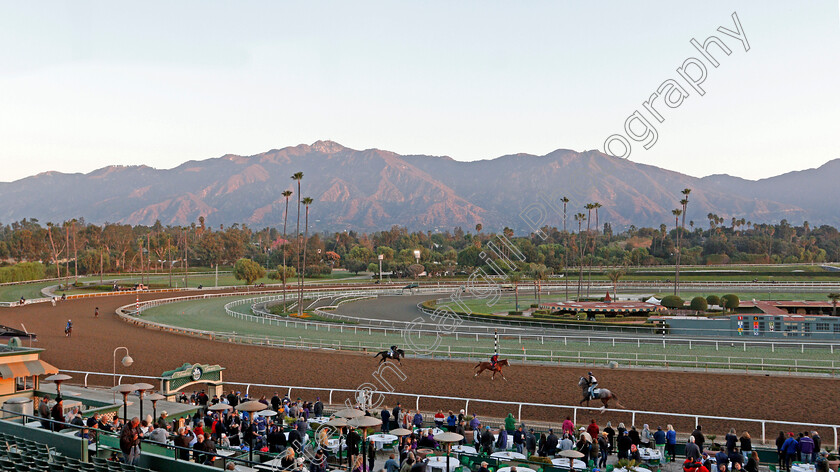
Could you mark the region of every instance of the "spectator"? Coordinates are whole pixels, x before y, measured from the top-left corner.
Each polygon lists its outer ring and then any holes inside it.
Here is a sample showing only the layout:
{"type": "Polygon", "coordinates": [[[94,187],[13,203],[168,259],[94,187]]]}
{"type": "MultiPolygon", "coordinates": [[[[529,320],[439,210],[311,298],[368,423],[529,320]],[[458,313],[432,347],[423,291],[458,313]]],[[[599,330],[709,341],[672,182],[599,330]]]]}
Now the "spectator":
{"type": "MultiPolygon", "coordinates": [[[[665,450],[667,455],[670,456],[670,461],[675,461],[676,449],[676,432],[671,424],[668,424],[666,428],[666,445],[665,450]]],[[[667,456],[664,455],[663,458],[667,461],[667,456]]]]}
{"type": "Polygon", "coordinates": [[[633,445],[635,445],[638,447],[641,443],[641,436],[635,426],[631,426],[631,428],[629,432],[628,433],[630,439],[633,445]]]}
{"type": "Polygon", "coordinates": [[[558,444],[558,451],[560,452],[568,450],[572,450],[574,448],[574,444],[568,434],[563,434],[562,438],[558,444]]]}
{"type": "Polygon", "coordinates": [[[63,429],[63,424],[65,419],[63,412],[63,399],[60,397],[56,397],[56,404],[52,407],[50,415],[53,421],[51,425],[53,431],[57,432],[63,429]]]}
{"type": "Polygon", "coordinates": [[[546,439],[546,453],[548,457],[553,457],[557,452],[557,448],[559,441],[558,437],[554,433],[553,429],[549,429],[549,433],[546,439]]]}
{"type": "Polygon", "coordinates": [[[700,459],[701,455],[701,451],[699,447],[696,443],[696,438],[693,434],[692,436],[690,436],[685,448],[685,455],[687,460],[695,461],[700,459]]]}
{"type": "MultiPolygon", "coordinates": [[[[816,472],[829,472],[828,459],[828,453],[825,451],[821,451],[816,459],[815,464],[816,472]]],[[[753,453],[758,455],[755,452],[753,453]]]]}
{"type": "Polygon", "coordinates": [[[745,431],[739,439],[741,453],[746,457],[751,457],[752,448],[751,437],[749,433],[745,431]]]}
{"type": "Polygon", "coordinates": [[[641,462],[641,458],[640,453],[638,447],[634,444],[632,444],[631,447],[629,455],[629,460],[634,461],[641,462]]]}
{"type": "Polygon", "coordinates": [[[437,428],[442,428],[446,417],[443,412],[442,410],[438,410],[438,411],[434,416],[434,422],[437,428]]]}
{"type": "MultiPolygon", "coordinates": [[[[629,436],[629,432],[625,430],[617,439],[617,456],[618,460],[628,459],[632,443],[629,436]]],[[[686,456],[689,457],[689,452],[690,448],[688,444],[686,447],[686,456]]],[[[698,459],[700,457],[698,452],[697,457],[698,459]]]]}
{"type": "Polygon", "coordinates": [[[546,445],[547,439],[545,434],[541,433],[539,437],[538,444],[538,455],[541,457],[545,457],[547,456],[546,451],[546,445]]]}
{"type": "Polygon", "coordinates": [[[190,447],[189,443],[189,439],[186,435],[186,429],[182,427],[178,429],[178,434],[174,440],[174,445],[179,448],[176,453],[178,454],[179,459],[187,461],[189,460],[189,451],[185,449],[190,447]]]}
{"type": "Polygon", "coordinates": [[[567,417],[562,424],[562,433],[564,434],[568,434],[569,436],[573,436],[574,434],[574,424],[572,421],[570,416],[567,416],[567,417]]]}
{"type": "Polygon", "coordinates": [[[149,440],[152,441],[164,444],[166,443],[169,435],[167,429],[162,428],[157,426],[149,435],[149,440]]]}
{"type": "MultiPolygon", "coordinates": [[[[295,464],[295,452],[293,448],[289,447],[286,451],[285,455],[281,459],[281,468],[288,470],[292,468],[295,464]]],[[[357,459],[361,461],[361,455],[357,459]]]]}
{"type": "Polygon", "coordinates": [[[607,433],[608,448],[608,453],[613,453],[615,445],[614,442],[616,433],[615,429],[613,429],[610,421],[608,421],[603,431],[607,433]]]}
{"type": "MultiPolygon", "coordinates": [[[[310,462],[309,472],[327,472],[327,458],[325,455],[323,450],[319,449],[315,454],[315,455],[310,462]]],[[[391,472],[396,472],[394,471],[388,471],[391,472]]]]}
{"type": "Polygon", "coordinates": [[[701,452],[704,450],[705,438],[702,432],[702,426],[698,424],[692,435],[695,438],[695,442],[701,452]]]}
{"type": "Polygon", "coordinates": [[[508,435],[512,435],[516,428],[515,423],[517,422],[512,414],[513,413],[509,413],[505,419],[505,431],[507,431],[508,435]]]}
{"type": "Polygon", "coordinates": [[[640,446],[644,448],[649,448],[653,445],[651,443],[652,437],[652,433],[649,428],[649,424],[644,424],[643,429],[640,436],[640,446]]]}
{"type": "Polygon", "coordinates": [[[525,447],[525,434],[523,430],[524,429],[521,424],[513,433],[512,440],[516,450],[518,453],[523,454],[525,447]]]}
{"type": "Polygon", "coordinates": [[[729,460],[729,456],[724,449],[720,449],[715,456],[716,463],[720,472],[727,472],[729,460]]]}
{"type": "Polygon", "coordinates": [[[811,437],[814,443],[814,448],[815,454],[821,450],[821,438],[816,430],[811,432],[811,437]]]}
{"type": "Polygon", "coordinates": [[[525,436],[525,448],[528,452],[529,456],[536,454],[537,439],[534,433],[534,431],[532,427],[525,436]]]}
{"type": "Polygon", "coordinates": [[[451,432],[455,432],[456,429],[458,424],[458,420],[454,413],[450,410],[448,415],[447,418],[447,422],[448,430],[451,432]]]}
{"type": "Polygon", "coordinates": [[[736,446],[738,439],[735,428],[731,428],[729,432],[725,437],[726,454],[731,455],[733,451],[736,446]]]}
{"type": "Polygon", "coordinates": [[[400,419],[401,407],[401,403],[397,403],[397,406],[394,407],[392,411],[392,420],[394,423],[395,428],[400,426],[400,422],[401,418],[400,419]]]}
{"type": "Polygon", "coordinates": [[[465,425],[464,421],[460,421],[456,427],[454,433],[459,434],[465,438],[460,441],[461,446],[462,445],[466,444],[466,431],[464,425],[465,425]]]}
{"type": "Polygon", "coordinates": [[[757,451],[750,451],[749,458],[745,467],[746,472],[759,472],[759,459],[757,451]]]}
{"type": "Polygon", "coordinates": [[[508,440],[508,434],[505,429],[501,429],[498,434],[498,438],[495,445],[496,449],[503,451],[507,450],[508,440]]]}
{"type": "Polygon", "coordinates": [[[490,430],[490,426],[486,426],[485,429],[481,435],[480,438],[481,451],[489,455],[493,453],[493,449],[494,437],[490,430]]]}
{"type": "MultiPolygon", "coordinates": [[[[381,430],[384,433],[389,433],[390,429],[390,423],[391,413],[386,405],[381,412],[380,417],[382,421],[382,425],[381,430]]],[[[319,416],[321,415],[316,415],[319,416]]]]}
{"type": "Polygon", "coordinates": [[[423,424],[423,418],[422,414],[418,411],[414,415],[412,423],[416,428],[421,428],[423,424]]]}
{"type": "Polygon", "coordinates": [[[808,464],[812,463],[814,458],[813,456],[815,451],[814,447],[815,445],[813,439],[810,437],[810,433],[806,432],[799,442],[799,451],[801,455],[801,462],[808,464]]]}
{"type": "Polygon", "coordinates": [[[782,453],[782,469],[790,470],[791,462],[796,456],[798,449],[798,442],[794,437],[794,433],[790,431],[788,438],[784,442],[781,447],[782,453]]]}
{"type": "Polygon", "coordinates": [[[741,454],[737,446],[733,449],[733,452],[727,457],[729,457],[729,461],[733,463],[733,465],[736,463],[740,464],[742,468],[743,467],[745,460],[744,456],[741,454]]]}
{"type": "Polygon", "coordinates": [[[488,463],[486,462],[481,462],[480,467],[478,470],[478,472],[490,472],[488,467],[488,463]]]}
{"type": "Polygon", "coordinates": [[[660,426],[658,426],[656,431],[652,435],[652,444],[664,459],[665,455],[666,435],[660,426]]]}
{"type": "Polygon", "coordinates": [[[602,470],[606,468],[609,452],[609,436],[607,432],[603,431],[598,437],[598,441],[599,459],[597,463],[597,467],[602,470]]]}
{"type": "Polygon", "coordinates": [[[375,463],[376,457],[376,450],[374,442],[370,441],[368,444],[367,455],[368,453],[367,470],[374,470],[375,463]]]}
{"type": "Polygon", "coordinates": [[[780,431],[778,436],[775,441],[776,446],[777,450],[778,460],[778,467],[781,469],[784,463],[784,453],[782,448],[784,443],[786,439],[784,432],[780,431]]]}
{"type": "Polygon", "coordinates": [[[314,405],[313,406],[313,413],[315,417],[319,417],[323,416],[324,409],[324,405],[320,399],[320,397],[316,397],[316,401],[314,405]]]}
{"type": "Polygon", "coordinates": [[[600,435],[600,429],[596,422],[594,418],[590,420],[590,423],[586,429],[586,432],[594,439],[598,438],[600,435]]]}
{"type": "Polygon", "coordinates": [[[472,419],[471,419],[469,423],[470,429],[475,430],[473,431],[480,429],[481,425],[481,423],[477,415],[474,415],[472,419]]]}
{"type": "Polygon", "coordinates": [[[140,419],[134,416],[131,421],[124,426],[121,431],[119,440],[120,448],[124,456],[125,463],[131,465],[136,465],[138,461],[141,452],[140,447],[142,436],[140,429],[140,419]]]}
{"type": "Polygon", "coordinates": [[[202,444],[202,449],[205,453],[203,463],[205,465],[212,465],[214,461],[216,452],[217,452],[215,443],[210,435],[204,437],[202,444]]]}
{"type": "Polygon", "coordinates": [[[44,429],[51,429],[49,420],[51,416],[51,410],[49,406],[49,397],[44,396],[39,402],[38,409],[39,416],[42,417],[41,424],[44,429]]]}
{"type": "Polygon", "coordinates": [[[386,472],[399,472],[400,467],[398,463],[395,459],[395,454],[389,454],[389,459],[385,463],[384,468],[386,472]]]}

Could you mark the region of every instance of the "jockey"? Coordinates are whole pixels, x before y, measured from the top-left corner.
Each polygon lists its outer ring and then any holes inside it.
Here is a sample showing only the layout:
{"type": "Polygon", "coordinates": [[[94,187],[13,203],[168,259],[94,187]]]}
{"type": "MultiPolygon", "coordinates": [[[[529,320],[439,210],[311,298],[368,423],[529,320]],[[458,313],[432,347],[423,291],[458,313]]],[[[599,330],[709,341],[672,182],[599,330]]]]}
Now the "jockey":
{"type": "Polygon", "coordinates": [[[397,352],[397,350],[398,350],[396,345],[392,345],[389,350],[389,357],[393,358],[397,352]]]}
{"type": "Polygon", "coordinates": [[[491,369],[495,369],[496,365],[498,361],[498,354],[493,354],[490,359],[491,365],[491,369]]]}
{"type": "Polygon", "coordinates": [[[591,371],[589,372],[588,373],[588,380],[587,378],[588,391],[590,398],[593,397],[593,392],[598,383],[597,379],[596,379],[591,371]]]}

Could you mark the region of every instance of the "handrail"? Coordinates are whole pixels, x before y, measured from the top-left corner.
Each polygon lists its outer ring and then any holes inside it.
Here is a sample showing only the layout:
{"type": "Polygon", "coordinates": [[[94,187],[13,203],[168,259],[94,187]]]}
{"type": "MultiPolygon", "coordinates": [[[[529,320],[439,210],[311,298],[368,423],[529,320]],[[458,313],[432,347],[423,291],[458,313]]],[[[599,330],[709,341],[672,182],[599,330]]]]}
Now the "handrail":
{"type": "MultiPolygon", "coordinates": [[[[692,414],[625,409],[610,409],[611,412],[632,414],[632,424],[636,424],[636,417],[645,415],[695,419],[695,425],[699,424],[699,419],[758,423],[762,425],[762,442],[766,443],[766,424],[772,424],[798,426],[812,426],[822,428],[831,428],[834,433],[834,448],[838,446],[838,431],[840,424],[832,424],[790,421],[784,420],[752,418],[742,418],[708,415],[692,414]]],[[[465,402],[465,414],[469,413],[469,403],[480,403],[510,405],[521,409],[522,406],[570,410],[574,411],[575,424],[578,411],[604,411],[600,408],[571,405],[551,404],[470,398],[450,396],[421,394],[406,392],[385,391],[377,390],[364,391],[368,394],[399,397],[415,397],[418,411],[420,398],[443,401],[454,401],[465,402]]],[[[310,387],[286,385],[278,385],[258,383],[226,382],[229,385],[266,388],[277,390],[292,390],[329,391],[331,400],[333,392],[357,394],[359,390],[324,387],[310,387]]],[[[112,376],[111,373],[63,370],[63,372],[112,376]]],[[[136,378],[155,378],[146,376],[136,376],[136,378]]]]}

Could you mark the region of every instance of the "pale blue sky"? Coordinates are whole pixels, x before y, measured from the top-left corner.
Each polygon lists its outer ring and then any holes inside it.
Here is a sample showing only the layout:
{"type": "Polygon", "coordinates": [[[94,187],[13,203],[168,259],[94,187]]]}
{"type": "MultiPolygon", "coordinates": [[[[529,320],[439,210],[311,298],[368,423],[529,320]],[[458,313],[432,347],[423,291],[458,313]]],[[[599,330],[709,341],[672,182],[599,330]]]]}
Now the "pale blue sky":
{"type": "Polygon", "coordinates": [[[110,164],[144,164],[160,168],[230,153],[246,155],[327,138],[359,150],[374,147],[406,154],[448,155],[459,160],[486,159],[517,152],[544,154],[558,148],[603,150],[605,137],[622,131],[624,120],[646,100],[689,56],[700,56],[688,41],[717,34],[734,51],[727,57],[717,53],[721,66],[709,69],[703,97],[693,92],[679,108],[665,111],[657,143],[649,151],[636,144],[629,159],[698,176],[724,172],[753,179],[820,165],[840,155],[840,17],[837,0],[805,2],[625,2],[542,2],[538,1],[412,2],[366,1],[340,2],[97,2],[78,0],[70,2],[1,2],[0,9],[0,158],[3,164],[2,182],[45,171],[86,172],[110,164]],[[721,25],[733,30],[732,12],[736,10],[751,47],[749,53],[735,40],[715,31],[721,25]]]}

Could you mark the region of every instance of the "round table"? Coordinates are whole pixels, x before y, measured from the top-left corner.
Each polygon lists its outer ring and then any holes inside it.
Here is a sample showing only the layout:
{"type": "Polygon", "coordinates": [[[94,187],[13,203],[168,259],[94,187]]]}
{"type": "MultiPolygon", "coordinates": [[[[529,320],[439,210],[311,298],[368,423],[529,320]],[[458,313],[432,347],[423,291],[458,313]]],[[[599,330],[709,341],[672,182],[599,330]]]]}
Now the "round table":
{"type": "Polygon", "coordinates": [[[387,434],[381,433],[383,434],[374,434],[367,437],[370,441],[374,442],[375,448],[378,450],[382,450],[386,445],[390,446],[391,444],[399,439],[396,435],[387,434]]]}
{"type": "Polygon", "coordinates": [[[435,436],[440,434],[444,432],[442,429],[438,428],[414,428],[415,431],[419,431],[421,434],[426,435],[428,430],[432,430],[432,435],[435,436]]]}
{"type": "Polygon", "coordinates": [[[640,458],[644,460],[662,460],[662,455],[658,449],[650,448],[640,448],[639,450],[640,458]]]}
{"type": "Polygon", "coordinates": [[[505,461],[516,460],[527,460],[527,456],[523,454],[517,452],[507,451],[503,451],[497,452],[492,453],[490,457],[500,459],[505,461]]]}
{"type": "MultiPolygon", "coordinates": [[[[447,470],[447,456],[433,456],[426,459],[427,468],[443,471],[447,470]]],[[[451,471],[460,466],[460,462],[457,458],[453,457],[449,457],[448,460],[450,471],[451,471]]]]}
{"type": "Polygon", "coordinates": [[[327,417],[321,416],[323,417],[313,417],[309,418],[307,422],[322,425],[327,423],[330,419],[331,418],[327,417]]]}
{"type": "MultiPolygon", "coordinates": [[[[638,472],[651,472],[650,470],[644,467],[636,466],[635,468],[634,466],[634,470],[638,472]]],[[[616,468],[615,467],[614,472],[628,472],[626,468],[616,468]]]]}
{"type": "Polygon", "coordinates": [[[346,442],[342,439],[340,443],[338,438],[333,438],[328,440],[327,446],[332,452],[337,453],[339,449],[339,444],[341,445],[341,448],[346,450],[346,442]]]}
{"type": "MultiPolygon", "coordinates": [[[[524,467],[516,467],[516,471],[519,472],[537,472],[532,469],[524,467]]],[[[497,472],[511,472],[512,467],[502,467],[504,468],[499,468],[497,472]]]]}
{"type": "MultiPolygon", "coordinates": [[[[551,461],[554,466],[565,468],[570,468],[569,462],[568,458],[562,457],[564,458],[556,458],[551,461]]],[[[586,469],[588,464],[578,459],[574,459],[573,465],[576,470],[586,469]]]]}
{"type": "Polygon", "coordinates": [[[458,453],[477,454],[477,450],[473,446],[461,445],[455,445],[452,447],[452,451],[458,453]]]}
{"type": "MultiPolygon", "coordinates": [[[[309,435],[308,433],[304,435],[303,444],[305,444],[309,442],[309,435]]],[[[284,434],[287,440],[288,440],[290,432],[286,431],[288,432],[284,432],[284,434]]]]}
{"type": "Polygon", "coordinates": [[[797,464],[791,466],[791,472],[815,472],[816,468],[814,464],[797,464]]]}

